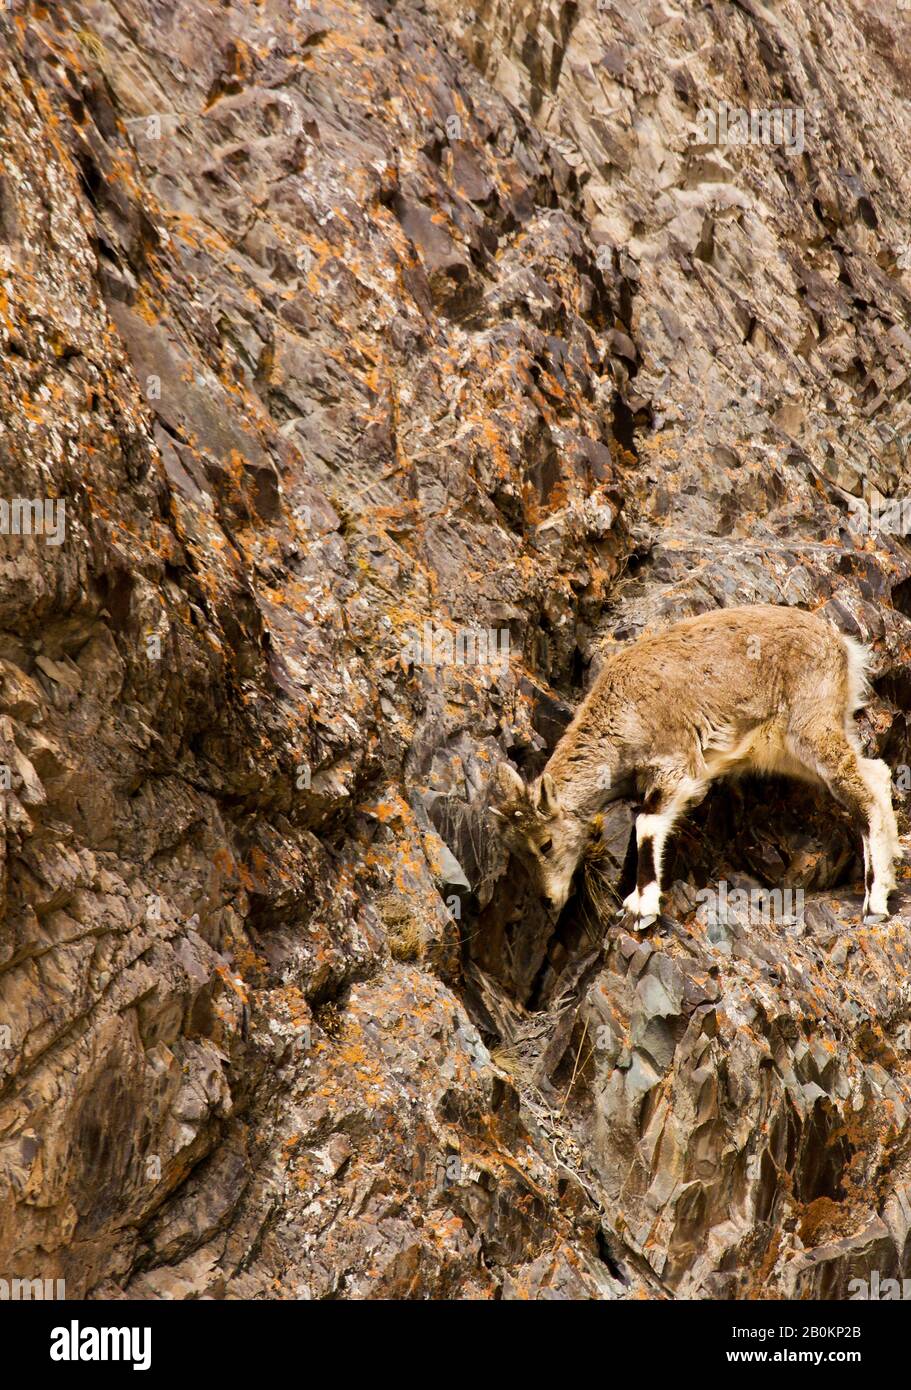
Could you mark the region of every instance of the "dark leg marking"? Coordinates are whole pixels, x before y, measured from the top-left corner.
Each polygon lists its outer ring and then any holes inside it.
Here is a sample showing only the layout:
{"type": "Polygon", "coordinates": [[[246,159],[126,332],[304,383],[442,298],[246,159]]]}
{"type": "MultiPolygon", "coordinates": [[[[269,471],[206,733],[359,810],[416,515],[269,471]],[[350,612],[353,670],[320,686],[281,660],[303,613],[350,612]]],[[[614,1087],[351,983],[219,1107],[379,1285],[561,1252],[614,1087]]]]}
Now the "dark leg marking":
{"type": "Polygon", "coordinates": [[[651,839],[644,839],[639,847],[638,858],[637,887],[640,891],[649,883],[656,879],[655,865],[653,849],[653,843],[651,839]]]}
{"type": "Polygon", "coordinates": [[[635,826],[632,826],[629,838],[624,861],[618,885],[618,892],[621,897],[625,897],[637,883],[638,848],[636,839],[635,826]]]}

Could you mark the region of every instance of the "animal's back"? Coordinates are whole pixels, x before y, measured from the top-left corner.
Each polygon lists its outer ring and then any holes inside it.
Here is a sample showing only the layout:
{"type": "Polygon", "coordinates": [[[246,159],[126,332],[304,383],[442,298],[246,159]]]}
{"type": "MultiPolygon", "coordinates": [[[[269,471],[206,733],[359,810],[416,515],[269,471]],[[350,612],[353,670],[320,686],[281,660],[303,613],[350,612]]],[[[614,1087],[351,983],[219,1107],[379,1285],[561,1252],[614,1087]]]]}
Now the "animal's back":
{"type": "Polygon", "coordinates": [[[844,712],[853,699],[855,708],[863,698],[864,652],[856,644],[852,662],[849,643],[822,617],[799,610],[766,604],[715,611],[682,621],[665,630],[638,640],[608,659],[593,689],[589,716],[610,721],[610,732],[637,746],[641,754],[661,756],[664,748],[687,742],[694,732],[710,762],[712,750],[731,753],[750,735],[752,745],[740,748],[741,760],[773,770],[779,760],[777,732],[805,710],[829,709],[844,712]]]}

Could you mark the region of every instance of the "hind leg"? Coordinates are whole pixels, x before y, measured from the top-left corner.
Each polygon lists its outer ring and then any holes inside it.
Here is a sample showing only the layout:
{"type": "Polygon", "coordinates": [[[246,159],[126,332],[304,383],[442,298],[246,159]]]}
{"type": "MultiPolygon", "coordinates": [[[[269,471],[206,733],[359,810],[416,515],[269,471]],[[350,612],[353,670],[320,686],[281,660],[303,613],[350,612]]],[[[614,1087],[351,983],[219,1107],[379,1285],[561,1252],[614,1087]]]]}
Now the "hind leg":
{"type": "MultiPolygon", "coordinates": [[[[888,843],[891,859],[901,859],[903,855],[891,796],[891,773],[886,763],[878,759],[859,758],[861,774],[869,787],[874,799],[880,821],[882,833],[888,843]]],[[[896,887],[893,871],[891,887],[896,887]]]]}
{"type": "Polygon", "coordinates": [[[864,917],[879,918],[888,915],[888,894],[896,884],[892,862],[899,849],[897,831],[888,788],[883,781],[883,772],[888,780],[888,769],[883,764],[862,758],[841,729],[828,727],[819,729],[804,729],[788,738],[792,753],[826,785],[834,797],[859,823],[863,839],[865,874],[864,917]]]}
{"type": "Polygon", "coordinates": [[[865,912],[874,917],[888,913],[887,894],[897,886],[893,862],[902,855],[891,797],[891,778],[888,767],[882,761],[859,758],[860,770],[873,798],[873,809],[870,822],[870,842],[868,883],[865,901],[865,912]],[[877,864],[883,865],[881,873],[877,873],[877,864]]]}

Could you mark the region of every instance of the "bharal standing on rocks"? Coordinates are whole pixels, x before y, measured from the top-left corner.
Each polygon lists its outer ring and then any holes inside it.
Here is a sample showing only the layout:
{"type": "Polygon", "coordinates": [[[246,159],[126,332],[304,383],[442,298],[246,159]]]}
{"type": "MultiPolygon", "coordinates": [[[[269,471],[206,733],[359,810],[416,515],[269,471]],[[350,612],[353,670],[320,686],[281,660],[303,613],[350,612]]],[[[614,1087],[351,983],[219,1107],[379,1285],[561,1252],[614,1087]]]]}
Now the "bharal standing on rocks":
{"type": "Polygon", "coordinates": [[[539,778],[528,786],[508,762],[496,769],[502,799],[493,812],[501,819],[503,842],[526,863],[543,898],[555,912],[567,902],[574,873],[589,843],[595,818],[609,800],[636,795],[643,801],[636,822],[638,861],[636,887],[622,905],[646,926],[660,911],[662,860],[667,838],[684,809],[701,801],[713,779],[746,772],[782,774],[825,786],[860,824],[865,866],[864,917],[878,919],[888,914],[888,895],[895,887],[894,860],[902,854],[891,799],[891,777],[885,762],[864,757],[852,716],[866,702],[869,651],[816,615],[790,608],[761,605],[720,610],[682,621],[663,632],[642,639],[610,656],[539,778]]]}

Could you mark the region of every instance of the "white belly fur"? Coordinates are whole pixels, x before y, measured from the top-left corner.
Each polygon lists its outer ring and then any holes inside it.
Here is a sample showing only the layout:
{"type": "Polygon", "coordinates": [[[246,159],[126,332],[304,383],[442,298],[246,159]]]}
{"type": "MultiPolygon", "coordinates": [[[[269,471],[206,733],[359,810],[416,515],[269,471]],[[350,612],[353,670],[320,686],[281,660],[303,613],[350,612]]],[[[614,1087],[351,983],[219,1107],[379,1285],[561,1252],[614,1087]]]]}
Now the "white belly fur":
{"type": "Polygon", "coordinates": [[[725,776],[736,776],[748,773],[784,775],[815,783],[819,780],[805,765],[794,758],[785,745],[783,733],[775,724],[764,724],[751,731],[735,743],[724,747],[714,747],[705,751],[705,763],[708,777],[712,780],[725,776]]]}

